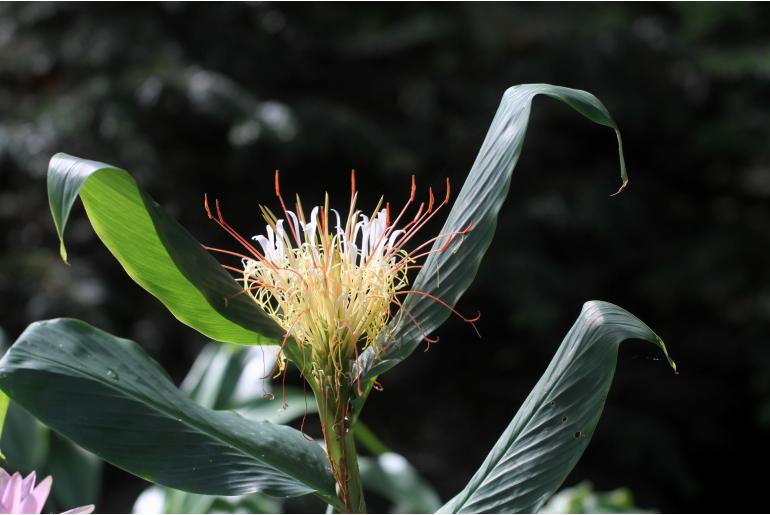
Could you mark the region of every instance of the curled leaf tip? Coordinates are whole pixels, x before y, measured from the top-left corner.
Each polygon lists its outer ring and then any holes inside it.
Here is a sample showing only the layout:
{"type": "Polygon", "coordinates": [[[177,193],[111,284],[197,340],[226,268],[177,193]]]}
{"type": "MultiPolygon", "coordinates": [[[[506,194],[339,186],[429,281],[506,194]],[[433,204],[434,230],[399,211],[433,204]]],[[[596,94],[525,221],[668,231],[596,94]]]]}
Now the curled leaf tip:
{"type": "Polygon", "coordinates": [[[68,255],[63,241],[61,241],[60,244],[60,256],[65,265],[70,266],[70,264],[68,260],[68,255]]]}
{"type": "Polygon", "coordinates": [[[670,356],[666,346],[662,339],[658,338],[658,344],[663,352],[668,363],[671,367],[676,375],[680,374],[679,373],[677,366],[674,360],[670,356]]]}
{"type": "Polygon", "coordinates": [[[609,196],[612,197],[619,195],[627,186],[629,182],[629,180],[628,179],[624,179],[619,189],[614,193],[609,196]]]}

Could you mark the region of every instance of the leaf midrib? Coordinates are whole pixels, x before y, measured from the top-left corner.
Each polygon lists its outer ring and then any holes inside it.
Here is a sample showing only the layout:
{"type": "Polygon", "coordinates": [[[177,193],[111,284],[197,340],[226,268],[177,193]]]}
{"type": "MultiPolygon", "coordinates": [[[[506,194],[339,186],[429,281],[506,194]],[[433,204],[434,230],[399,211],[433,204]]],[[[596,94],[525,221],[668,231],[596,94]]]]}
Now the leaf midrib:
{"type": "MultiPolygon", "coordinates": [[[[72,371],[78,376],[95,381],[105,386],[110,390],[117,391],[140,403],[148,404],[167,417],[190,427],[201,433],[211,435],[213,439],[233,449],[265,466],[269,467],[291,479],[311,488],[303,481],[259,459],[239,446],[224,440],[221,432],[217,430],[211,432],[205,431],[201,425],[196,424],[184,413],[179,412],[179,416],[174,416],[152,400],[148,400],[142,395],[116,388],[114,383],[107,381],[101,376],[88,371],[82,371],[70,365],[55,361],[46,357],[39,361],[51,363],[72,371]]],[[[331,500],[328,493],[315,489],[314,493],[326,502],[331,500]]],[[[196,409],[206,410],[201,406],[188,399],[180,392],[182,398],[196,409]]],[[[229,410],[224,410],[234,416],[243,417],[235,411],[229,410]]],[[[27,355],[38,360],[37,356],[26,351],[27,355]]],[[[55,373],[38,369],[39,372],[53,374],[55,373]]],[[[263,424],[266,422],[257,422],[263,424]]]]}

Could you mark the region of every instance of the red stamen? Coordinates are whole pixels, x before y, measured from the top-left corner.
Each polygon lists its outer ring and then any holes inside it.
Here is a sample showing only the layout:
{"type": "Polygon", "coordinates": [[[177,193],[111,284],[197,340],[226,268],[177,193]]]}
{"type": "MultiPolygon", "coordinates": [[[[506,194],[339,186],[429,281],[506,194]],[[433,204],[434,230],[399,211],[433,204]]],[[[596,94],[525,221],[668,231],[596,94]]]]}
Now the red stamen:
{"type": "Polygon", "coordinates": [[[296,231],[293,223],[289,216],[284,200],[281,195],[280,191],[279,176],[279,170],[275,170],[275,191],[284,212],[286,219],[286,221],[290,228],[293,235],[298,246],[301,246],[301,242],[296,231]]]}
{"type": "Polygon", "coordinates": [[[480,319],[481,315],[480,310],[475,317],[471,318],[465,317],[447,303],[441,299],[429,293],[416,290],[403,290],[396,292],[396,295],[410,294],[414,294],[423,296],[428,298],[440,304],[467,323],[471,323],[472,324],[480,319]]]}
{"type": "Polygon", "coordinates": [[[210,219],[214,220],[216,223],[241,244],[258,259],[265,262],[265,257],[226,222],[222,215],[220,205],[218,200],[215,200],[215,205],[217,214],[216,218],[211,215],[211,211],[208,204],[207,196],[204,197],[204,206],[210,219]]]}
{"type": "Polygon", "coordinates": [[[209,219],[213,219],[209,205],[208,200],[207,194],[204,193],[204,208],[209,219]]]}
{"type": "Polygon", "coordinates": [[[428,240],[412,250],[410,254],[417,252],[441,238],[447,238],[440,248],[431,251],[426,253],[415,255],[410,255],[410,260],[418,259],[427,255],[433,252],[444,252],[449,246],[456,236],[460,236],[461,237],[467,235],[472,229],[472,224],[469,224],[465,229],[458,231],[442,234],[439,235],[428,240]]]}
{"type": "Polygon", "coordinates": [[[429,343],[438,343],[439,339],[438,336],[434,339],[428,337],[424,331],[419,323],[410,311],[396,298],[394,298],[393,301],[397,306],[405,312],[417,329],[420,335],[421,339],[429,343]]]}
{"type": "Polygon", "coordinates": [[[227,250],[211,247],[206,245],[202,245],[204,250],[222,253],[225,254],[230,255],[244,259],[252,260],[252,258],[239,253],[227,250]]]}

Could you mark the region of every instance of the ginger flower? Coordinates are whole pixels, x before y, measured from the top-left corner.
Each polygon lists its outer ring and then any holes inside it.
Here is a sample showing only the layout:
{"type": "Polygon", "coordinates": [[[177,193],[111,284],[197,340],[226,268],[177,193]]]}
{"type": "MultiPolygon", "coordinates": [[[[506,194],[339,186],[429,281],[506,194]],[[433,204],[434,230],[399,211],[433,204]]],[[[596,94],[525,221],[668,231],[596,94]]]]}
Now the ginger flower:
{"type": "MultiPolygon", "coordinates": [[[[461,231],[437,236],[415,244],[416,235],[450,200],[450,186],[447,178],[445,198],[439,204],[430,188],[427,200],[416,205],[416,185],[412,176],[411,193],[403,208],[395,213],[383,198],[369,214],[358,209],[355,171],[351,175],[351,197],[345,216],[330,207],[328,193],[323,206],[314,206],[306,215],[298,196],[293,210],[288,209],[280,192],[279,175],[276,170],[275,189],[284,216],[279,217],[262,205],[261,211],[266,224],[265,233],[246,240],[224,220],[218,200],[213,214],[206,198],[205,205],[208,216],[236,239],[247,251],[248,255],[210,247],[205,248],[240,258],[240,267],[222,265],[235,273],[245,292],[301,346],[312,348],[313,366],[321,365],[328,372],[327,363],[339,374],[347,370],[351,360],[358,357],[359,349],[377,345],[378,337],[387,329],[393,307],[402,308],[401,296],[412,294],[429,297],[456,313],[452,307],[428,293],[409,289],[408,270],[420,267],[418,261],[432,253],[445,251],[470,230],[470,226],[461,231]],[[439,248],[430,250],[436,240],[443,240],[439,248]]],[[[419,323],[407,309],[398,309],[399,316],[406,316],[419,328],[419,323]]],[[[473,323],[479,317],[463,319],[473,323]]],[[[435,342],[422,332],[424,340],[435,342]]]]}

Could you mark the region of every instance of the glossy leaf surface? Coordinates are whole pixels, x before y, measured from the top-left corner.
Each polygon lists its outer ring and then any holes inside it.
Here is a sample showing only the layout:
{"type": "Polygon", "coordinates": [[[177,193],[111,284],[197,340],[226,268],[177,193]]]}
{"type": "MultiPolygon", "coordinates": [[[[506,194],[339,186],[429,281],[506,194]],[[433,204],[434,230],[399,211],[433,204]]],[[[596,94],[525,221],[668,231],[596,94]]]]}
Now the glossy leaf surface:
{"type": "Polygon", "coordinates": [[[214,340],[242,344],[275,344],[285,333],[245,295],[238,295],[240,287],[212,256],[180,225],[140,188],[126,171],[106,164],[58,153],[50,161],[48,173],[48,193],[50,207],[59,237],[62,258],[66,261],[67,255],[64,243],[64,231],[75,201],[80,196],[89,219],[98,236],[134,281],[161,301],[179,320],[214,340]]]}
{"type": "Polygon", "coordinates": [[[234,412],[206,409],[195,403],[173,385],[163,370],[133,342],[116,337],[76,320],[59,319],[31,324],[0,362],[0,388],[44,423],[105,460],[147,480],[181,490],[212,495],[236,495],[259,491],[278,496],[294,496],[315,492],[328,502],[335,503],[334,481],[328,469],[326,457],[320,446],[292,428],[248,420],[234,412]]]}
{"type": "Polygon", "coordinates": [[[646,340],[659,346],[672,366],[676,370],[662,341],[641,321],[623,309],[605,302],[592,301],[585,304],[579,317],[563,341],[552,361],[482,465],[465,488],[439,511],[446,513],[503,513],[536,512],[560,486],[587,447],[601,415],[616,367],[619,344],[628,339],[646,340]]]}

